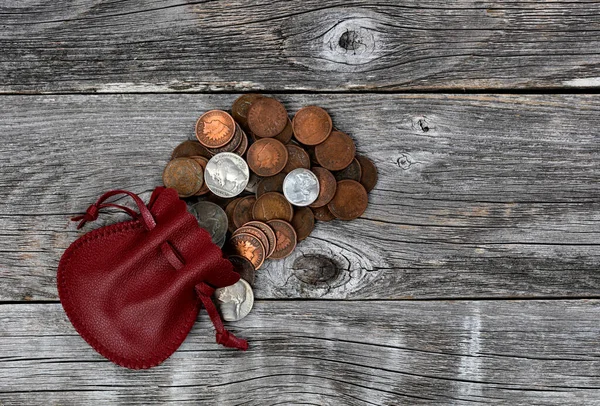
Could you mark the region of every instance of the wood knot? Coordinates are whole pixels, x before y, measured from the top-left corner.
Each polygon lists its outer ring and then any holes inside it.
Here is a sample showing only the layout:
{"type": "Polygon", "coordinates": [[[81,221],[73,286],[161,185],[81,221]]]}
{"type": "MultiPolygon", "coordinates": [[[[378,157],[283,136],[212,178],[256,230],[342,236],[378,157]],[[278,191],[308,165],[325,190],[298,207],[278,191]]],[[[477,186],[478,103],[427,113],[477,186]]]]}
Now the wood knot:
{"type": "Polygon", "coordinates": [[[379,59],[383,54],[385,39],[385,34],[389,29],[389,25],[381,23],[386,19],[375,13],[362,11],[352,11],[344,10],[346,17],[340,20],[340,10],[334,10],[323,11],[308,13],[291,20],[287,25],[283,27],[282,33],[286,38],[286,43],[284,49],[292,59],[313,69],[324,71],[353,72],[360,72],[372,68],[371,62],[379,59]]]}
{"type": "Polygon", "coordinates": [[[409,154],[405,153],[403,153],[397,160],[397,164],[401,169],[406,170],[407,170],[412,166],[413,162],[412,158],[409,154]]]}
{"type": "Polygon", "coordinates": [[[292,267],[295,276],[301,281],[307,284],[314,285],[320,285],[336,279],[339,276],[340,270],[336,262],[325,256],[317,254],[308,254],[296,258],[292,267]]]}

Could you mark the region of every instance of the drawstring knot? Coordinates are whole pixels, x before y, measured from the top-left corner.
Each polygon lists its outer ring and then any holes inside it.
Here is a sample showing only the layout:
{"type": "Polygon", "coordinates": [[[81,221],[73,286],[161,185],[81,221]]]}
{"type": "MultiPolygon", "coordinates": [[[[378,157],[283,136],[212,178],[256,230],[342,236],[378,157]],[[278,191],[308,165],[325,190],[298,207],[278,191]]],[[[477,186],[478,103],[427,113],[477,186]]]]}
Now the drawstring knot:
{"type": "Polygon", "coordinates": [[[77,225],[77,229],[78,229],[82,228],[85,224],[86,222],[90,221],[94,221],[98,218],[99,210],[99,209],[95,203],[91,205],[90,205],[86,211],[87,212],[83,215],[76,216],[71,219],[73,221],[79,221],[81,222],[77,225]]]}
{"type": "Polygon", "coordinates": [[[217,310],[211,298],[211,296],[215,289],[204,282],[201,282],[196,285],[195,289],[215,328],[216,332],[216,342],[226,347],[239,349],[245,351],[248,349],[248,344],[246,340],[238,338],[227,330],[225,328],[217,310]]]}

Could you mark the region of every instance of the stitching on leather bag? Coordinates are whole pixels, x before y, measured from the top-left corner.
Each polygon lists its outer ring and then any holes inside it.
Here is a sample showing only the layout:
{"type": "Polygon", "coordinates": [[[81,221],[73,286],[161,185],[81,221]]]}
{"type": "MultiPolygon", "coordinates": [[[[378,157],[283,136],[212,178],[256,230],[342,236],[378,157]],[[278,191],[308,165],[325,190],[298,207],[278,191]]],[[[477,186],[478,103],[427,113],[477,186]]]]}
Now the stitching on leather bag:
{"type": "Polygon", "coordinates": [[[150,368],[159,364],[168,358],[181,344],[187,335],[186,332],[192,328],[196,318],[194,314],[198,307],[198,299],[185,317],[184,324],[174,340],[166,347],[166,354],[153,354],[147,357],[140,359],[130,360],[108,349],[95,338],[84,326],[81,322],[75,311],[67,311],[67,303],[69,309],[74,309],[71,300],[70,290],[67,286],[65,273],[73,252],[85,244],[100,238],[105,237],[118,232],[127,231],[132,231],[143,226],[140,220],[131,220],[106,226],[93,230],[82,236],[68,247],[59,263],[58,269],[60,274],[58,281],[65,295],[66,300],[62,300],[65,312],[76,330],[97,352],[121,366],[134,369],[150,368]]]}

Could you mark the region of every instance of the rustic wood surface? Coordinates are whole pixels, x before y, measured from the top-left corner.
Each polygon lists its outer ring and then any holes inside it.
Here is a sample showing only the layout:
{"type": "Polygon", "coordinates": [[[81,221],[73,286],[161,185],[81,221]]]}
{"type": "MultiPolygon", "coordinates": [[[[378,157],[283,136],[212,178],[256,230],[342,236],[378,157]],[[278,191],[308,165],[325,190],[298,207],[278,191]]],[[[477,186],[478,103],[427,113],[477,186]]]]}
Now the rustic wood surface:
{"type": "Polygon", "coordinates": [[[5,406],[35,403],[44,404],[139,404],[190,403],[262,405],[269,404],[353,405],[444,404],[478,404],[482,403],[544,405],[554,403],[588,405],[598,403],[600,355],[598,344],[600,301],[400,301],[278,301],[258,301],[251,315],[235,324],[235,332],[252,338],[251,348],[245,353],[215,347],[210,323],[204,313],[180,349],[161,366],[145,371],[131,371],[114,365],[93,351],[74,331],[59,304],[26,304],[0,305],[0,402],[5,406]]]}
{"type": "Polygon", "coordinates": [[[600,4],[596,1],[366,1],[163,1],[81,0],[66,2],[0,0],[0,257],[0,405],[172,404],[243,405],[386,405],[419,404],[600,405],[600,95],[600,4]],[[148,199],[174,146],[192,136],[194,121],[204,110],[229,107],[240,91],[272,92],[293,112],[307,103],[321,105],[330,112],[337,127],[353,135],[359,151],[374,161],[381,175],[366,212],[358,221],[321,223],[287,260],[271,262],[257,274],[255,308],[247,318],[228,327],[251,342],[246,354],[215,345],[214,332],[204,312],[181,348],[161,366],[147,371],[132,371],[113,365],[95,352],[74,331],[57,300],[56,264],[65,248],[82,233],[127,217],[110,211],[78,232],[68,218],[83,211],[105,190],[125,187],[148,199]]]}
{"type": "Polygon", "coordinates": [[[164,92],[267,89],[272,90],[373,90],[424,89],[595,88],[600,87],[600,3],[593,1],[548,2],[539,0],[486,2],[465,0],[448,2],[443,0],[371,1],[315,0],[296,2],[285,1],[194,1],[160,0],[143,1],[83,0],[68,2],[37,1],[0,1],[0,92],[164,92]]]}

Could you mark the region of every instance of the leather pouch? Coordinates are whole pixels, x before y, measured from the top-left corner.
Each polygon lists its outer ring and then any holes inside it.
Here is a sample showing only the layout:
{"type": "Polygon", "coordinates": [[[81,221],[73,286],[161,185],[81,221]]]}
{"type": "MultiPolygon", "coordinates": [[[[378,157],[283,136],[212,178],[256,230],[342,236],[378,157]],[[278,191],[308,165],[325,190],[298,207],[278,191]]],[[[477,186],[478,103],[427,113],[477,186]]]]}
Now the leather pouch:
{"type": "Polygon", "coordinates": [[[231,285],[239,280],[239,276],[206,231],[199,227],[195,218],[187,212],[186,205],[173,189],[158,187],[154,191],[147,206],[137,195],[127,191],[117,190],[106,193],[82,215],[74,218],[81,221],[78,228],[98,217],[99,210],[108,207],[121,209],[133,216],[132,220],[105,226],[87,233],[71,244],[60,259],[57,275],[58,291],[63,308],[76,330],[96,351],[116,364],[133,369],[143,369],[158,365],[170,356],[183,342],[196,320],[200,306],[204,306],[215,327],[217,344],[247,350],[247,342],[234,336],[225,329],[211,298],[215,288],[231,285]],[[126,194],[133,198],[140,213],[127,207],[103,201],[118,194],[126,194]]]}

